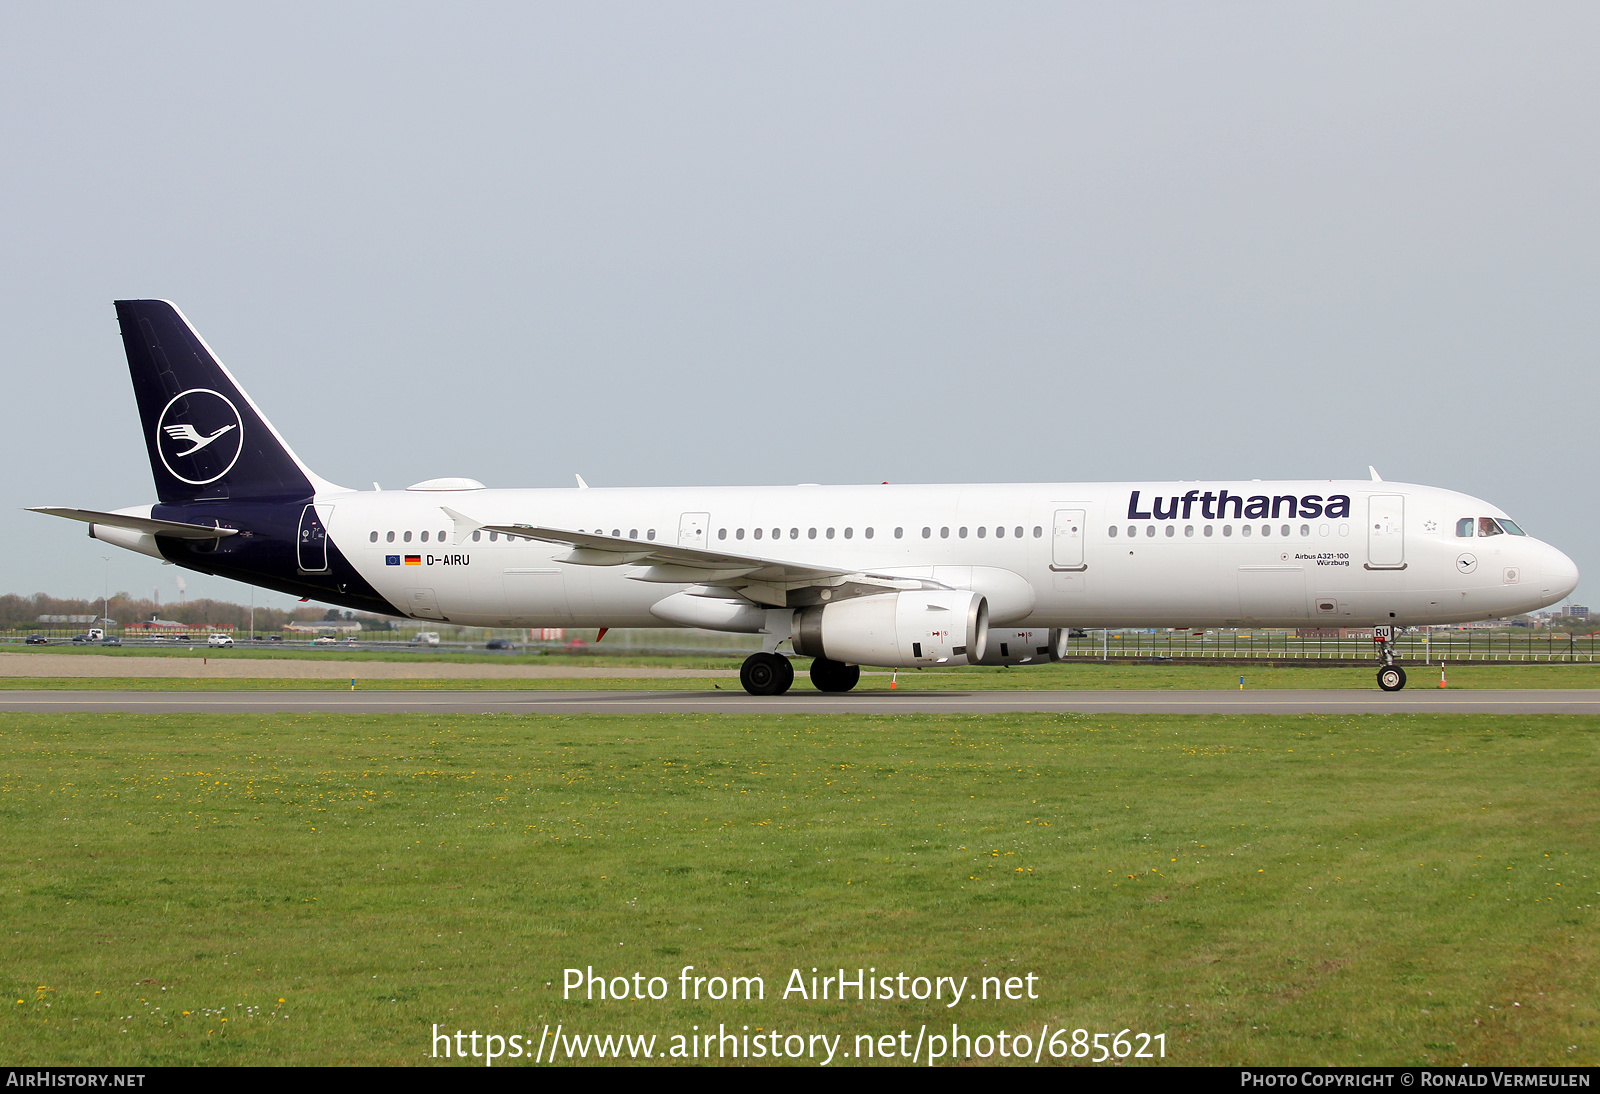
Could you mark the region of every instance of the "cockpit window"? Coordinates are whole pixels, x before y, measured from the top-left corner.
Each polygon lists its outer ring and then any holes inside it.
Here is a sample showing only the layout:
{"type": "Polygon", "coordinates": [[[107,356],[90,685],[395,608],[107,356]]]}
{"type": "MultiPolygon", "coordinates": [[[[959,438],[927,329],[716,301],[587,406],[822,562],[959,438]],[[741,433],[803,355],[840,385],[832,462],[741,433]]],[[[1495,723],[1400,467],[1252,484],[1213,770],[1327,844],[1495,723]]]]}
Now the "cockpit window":
{"type": "Polygon", "coordinates": [[[1469,538],[1473,536],[1474,532],[1474,518],[1467,517],[1459,519],[1456,523],[1456,536],[1462,538],[1469,538]]]}
{"type": "Polygon", "coordinates": [[[1510,534],[1522,536],[1526,534],[1520,527],[1510,520],[1505,518],[1500,518],[1499,523],[1504,530],[1510,534]]]}
{"type": "Polygon", "coordinates": [[[1488,517],[1480,517],[1478,520],[1478,535],[1481,537],[1493,536],[1503,534],[1503,530],[1494,518],[1488,517]]]}

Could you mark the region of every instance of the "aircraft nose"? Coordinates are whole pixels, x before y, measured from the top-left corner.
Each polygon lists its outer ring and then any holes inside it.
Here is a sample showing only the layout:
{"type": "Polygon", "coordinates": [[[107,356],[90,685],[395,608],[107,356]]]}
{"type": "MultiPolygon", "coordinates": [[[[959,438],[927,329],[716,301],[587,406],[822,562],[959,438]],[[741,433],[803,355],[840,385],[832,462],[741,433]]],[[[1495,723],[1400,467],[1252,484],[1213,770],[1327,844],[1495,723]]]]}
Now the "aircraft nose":
{"type": "Polygon", "coordinates": [[[1564,599],[1577,587],[1580,575],[1575,563],[1558,549],[1545,544],[1545,550],[1541,563],[1542,591],[1554,601],[1564,599]]]}

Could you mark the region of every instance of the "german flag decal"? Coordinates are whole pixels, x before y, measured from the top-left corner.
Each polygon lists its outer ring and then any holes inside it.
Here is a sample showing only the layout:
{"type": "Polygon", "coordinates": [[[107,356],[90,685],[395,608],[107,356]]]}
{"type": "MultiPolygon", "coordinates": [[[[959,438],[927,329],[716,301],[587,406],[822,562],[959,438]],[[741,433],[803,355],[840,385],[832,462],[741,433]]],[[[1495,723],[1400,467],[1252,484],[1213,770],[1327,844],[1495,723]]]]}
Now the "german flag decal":
{"type": "Polygon", "coordinates": [[[406,555],[404,558],[404,564],[408,566],[421,566],[421,555],[406,555]]]}

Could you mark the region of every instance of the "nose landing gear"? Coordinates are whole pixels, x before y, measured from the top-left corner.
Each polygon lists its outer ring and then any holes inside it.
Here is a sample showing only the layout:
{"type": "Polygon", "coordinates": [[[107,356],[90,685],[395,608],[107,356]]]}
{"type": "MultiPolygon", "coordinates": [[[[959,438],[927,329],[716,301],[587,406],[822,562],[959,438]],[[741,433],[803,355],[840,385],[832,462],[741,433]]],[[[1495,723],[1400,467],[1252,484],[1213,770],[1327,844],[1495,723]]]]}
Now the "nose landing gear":
{"type": "Polygon", "coordinates": [[[761,652],[750,655],[743,663],[740,670],[740,681],[743,688],[752,695],[780,695],[789,691],[794,679],[794,670],[788,658],[776,653],[761,652]]]}
{"type": "Polygon", "coordinates": [[[1395,628],[1386,625],[1374,627],[1374,641],[1378,644],[1380,665],[1377,675],[1378,686],[1386,692],[1396,692],[1402,690],[1406,683],[1406,672],[1396,662],[1394,650],[1394,636],[1395,628]]]}

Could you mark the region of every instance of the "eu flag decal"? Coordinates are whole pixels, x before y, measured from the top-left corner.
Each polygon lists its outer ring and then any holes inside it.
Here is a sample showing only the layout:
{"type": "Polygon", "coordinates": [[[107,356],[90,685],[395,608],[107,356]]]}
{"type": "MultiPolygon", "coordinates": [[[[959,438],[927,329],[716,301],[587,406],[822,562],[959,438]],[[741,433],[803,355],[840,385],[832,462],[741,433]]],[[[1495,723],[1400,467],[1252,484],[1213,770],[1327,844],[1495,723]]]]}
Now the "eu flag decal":
{"type": "Polygon", "coordinates": [[[386,555],[385,564],[389,566],[397,566],[401,565],[401,557],[398,555],[386,555]]]}

